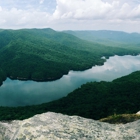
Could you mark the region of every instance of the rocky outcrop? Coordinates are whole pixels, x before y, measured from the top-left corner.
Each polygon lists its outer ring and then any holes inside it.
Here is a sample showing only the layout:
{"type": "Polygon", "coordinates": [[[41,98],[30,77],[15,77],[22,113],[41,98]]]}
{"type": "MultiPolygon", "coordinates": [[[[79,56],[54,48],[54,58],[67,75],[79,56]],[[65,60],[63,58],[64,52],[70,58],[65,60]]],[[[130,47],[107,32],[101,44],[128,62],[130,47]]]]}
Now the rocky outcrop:
{"type": "Polygon", "coordinates": [[[39,115],[37,115],[29,119],[28,119],[21,121],[4,122],[0,122],[0,140],[139,140],[140,138],[140,120],[130,123],[123,125],[125,124],[114,125],[116,124],[110,124],[83,118],[78,116],[69,116],[50,112],[39,115]]]}
{"type": "Polygon", "coordinates": [[[140,115],[140,111],[139,111],[135,114],[140,115]]]}

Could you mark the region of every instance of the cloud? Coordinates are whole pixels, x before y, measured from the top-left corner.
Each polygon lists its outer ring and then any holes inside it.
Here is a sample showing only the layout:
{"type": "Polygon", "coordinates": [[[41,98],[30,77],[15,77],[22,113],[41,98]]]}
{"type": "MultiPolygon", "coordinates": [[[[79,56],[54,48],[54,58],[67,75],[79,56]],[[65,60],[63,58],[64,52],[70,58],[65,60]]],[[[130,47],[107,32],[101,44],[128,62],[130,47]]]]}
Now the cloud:
{"type": "Polygon", "coordinates": [[[43,4],[44,2],[44,0],[40,0],[40,2],[38,3],[43,4]]]}
{"type": "Polygon", "coordinates": [[[57,0],[57,6],[55,11],[53,15],[56,19],[64,19],[70,18],[79,20],[79,19],[83,20],[87,20],[87,19],[91,20],[102,19],[121,19],[121,20],[125,18],[129,19],[134,18],[139,18],[140,12],[140,4],[134,7],[131,6],[130,3],[121,3],[120,1],[116,1],[108,2],[100,0],[75,0],[77,1],[69,0],[70,1],[62,0],[57,0]]]}
{"type": "Polygon", "coordinates": [[[60,30],[69,29],[101,29],[122,30],[126,31],[130,30],[134,31],[138,31],[140,32],[139,26],[140,22],[140,1],[136,0],[30,0],[18,1],[10,0],[10,4],[9,5],[9,0],[5,0],[0,3],[0,28],[31,28],[37,27],[35,28],[41,27],[39,28],[49,27],[60,30]]]}
{"type": "Polygon", "coordinates": [[[47,23],[50,19],[50,17],[48,13],[40,11],[30,10],[23,10],[15,8],[13,8],[9,10],[7,9],[2,9],[2,11],[0,13],[0,25],[4,27],[5,28],[7,27],[12,28],[10,27],[15,28],[20,28],[25,27],[23,28],[29,27],[27,28],[40,27],[46,25],[47,23]],[[7,26],[4,26],[5,25],[7,26]]]}
{"type": "Polygon", "coordinates": [[[133,9],[130,13],[130,17],[138,19],[140,19],[140,5],[139,5],[133,9]]]}
{"type": "Polygon", "coordinates": [[[106,13],[112,8],[110,4],[109,3],[105,3],[100,0],[96,1],[90,0],[84,0],[86,1],[80,0],[75,1],[69,0],[70,1],[62,0],[57,0],[57,5],[56,9],[54,13],[54,17],[59,18],[68,18],[83,19],[87,19],[100,18],[98,17],[103,18],[104,14],[106,13]]]}

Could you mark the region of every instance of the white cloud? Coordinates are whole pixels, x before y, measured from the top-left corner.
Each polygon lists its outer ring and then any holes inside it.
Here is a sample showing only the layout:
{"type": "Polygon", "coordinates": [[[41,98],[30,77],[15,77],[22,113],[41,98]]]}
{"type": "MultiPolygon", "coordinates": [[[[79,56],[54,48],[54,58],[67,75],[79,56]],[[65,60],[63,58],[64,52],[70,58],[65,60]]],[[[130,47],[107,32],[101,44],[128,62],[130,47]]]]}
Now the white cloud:
{"type": "Polygon", "coordinates": [[[140,23],[140,1],[136,0],[55,0],[41,0],[33,0],[17,1],[11,0],[9,6],[8,4],[9,0],[5,0],[5,1],[0,2],[0,28],[26,28],[31,27],[29,28],[39,27],[41,28],[45,27],[49,27],[60,30],[67,29],[103,29],[121,30],[130,31],[140,31],[139,27],[140,23]]]}
{"type": "Polygon", "coordinates": [[[57,6],[55,11],[53,15],[56,19],[70,18],[77,19],[87,20],[88,19],[92,20],[99,19],[117,19],[115,20],[127,18],[128,19],[135,18],[135,17],[139,18],[140,12],[140,4],[137,6],[133,7],[128,3],[123,3],[123,4],[119,1],[117,1],[113,0],[111,3],[100,0],[75,0],[77,1],[69,0],[70,1],[62,0],[57,0],[57,6]]]}
{"type": "Polygon", "coordinates": [[[140,19],[140,5],[139,5],[133,9],[130,13],[130,17],[138,19],[140,19]]]}
{"type": "Polygon", "coordinates": [[[49,13],[48,15],[46,12],[37,11],[33,10],[24,10],[13,8],[9,10],[5,9],[2,9],[1,13],[0,11],[0,25],[4,27],[5,28],[27,28],[40,27],[46,25],[47,25],[47,23],[50,19],[49,13]]]}
{"type": "Polygon", "coordinates": [[[2,11],[2,7],[0,5],[0,13],[2,11]]]}
{"type": "Polygon", "coordinates": [[[40,2],[38,3],[43,4],[44,2],[44,0],[40,0],[40,2]]]}
{"type": "Polygon", "coordinates": [[[112,7],[111,4],[105,2],[105,3],[100,0],[96,1],[90,0],[75,0],[77,1],[69,0],[70,1],[62,0],[57,0],[57,5],[56,9],[54,13],[54,17],[57,18],[67,18],[84,19],[90,19],[99,18],[103,18],[104,14],[111,10],[112,7]]]}

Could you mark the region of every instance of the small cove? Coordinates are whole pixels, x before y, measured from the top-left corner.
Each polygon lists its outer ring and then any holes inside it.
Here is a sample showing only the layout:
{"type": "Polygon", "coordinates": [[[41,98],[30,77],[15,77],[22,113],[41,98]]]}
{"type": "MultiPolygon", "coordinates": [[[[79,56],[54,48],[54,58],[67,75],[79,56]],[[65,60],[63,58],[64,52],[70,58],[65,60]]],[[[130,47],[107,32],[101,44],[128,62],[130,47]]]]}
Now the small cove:
{"type": "Polygon", "coordinates": [[[135,71],[140,70],[140,55],[134,56],[127,55],[125,56],[118,56],[116,55],[107,59],[103,66],[94,66],[90,69],[83,71],[69,71],[68,75],[63,75],[63,77],[55,81],[48,82],[44,82],[26,81],[12,80],[8,78],[4,81],[2,86],[0,88],[0,106],[24,106],[29,105],[38,104],[55,100],[60,98],[66,96],[66,95],[87,82],[96,81],[111,81],[122,76],[128,75],[129,74],[135,71]]]}

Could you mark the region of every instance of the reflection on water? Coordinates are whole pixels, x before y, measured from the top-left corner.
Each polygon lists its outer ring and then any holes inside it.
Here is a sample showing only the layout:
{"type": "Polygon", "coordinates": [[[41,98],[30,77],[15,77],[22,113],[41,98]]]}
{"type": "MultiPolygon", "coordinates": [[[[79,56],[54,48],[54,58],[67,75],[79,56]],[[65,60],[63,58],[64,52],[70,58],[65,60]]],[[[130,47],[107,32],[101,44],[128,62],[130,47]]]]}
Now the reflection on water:
{"type": "Polygon", "coordinates": [[[41,82],[27,81],[11,80],[7,78],[7,79],[0,88],[0,106],[22,106],[26,105],[39,104],[44,102],[48,102],[65,96],[70,92],[79,87],[83,84],[87,82],[94,81],[99,81],[103,80],[106,81],[110,81],[119,77],[130,74],[130,73],[135,71],[140,70],[140,55],[136,56],[132,56],[128,55],[126,56],[117,56],[111,57],[105,62],[103,66],[95,66],[90,69],[83,71],[71,71],[67,74],[69,75],[65,75],[60,79],[55,81],[49,82],[41,82]]]}

